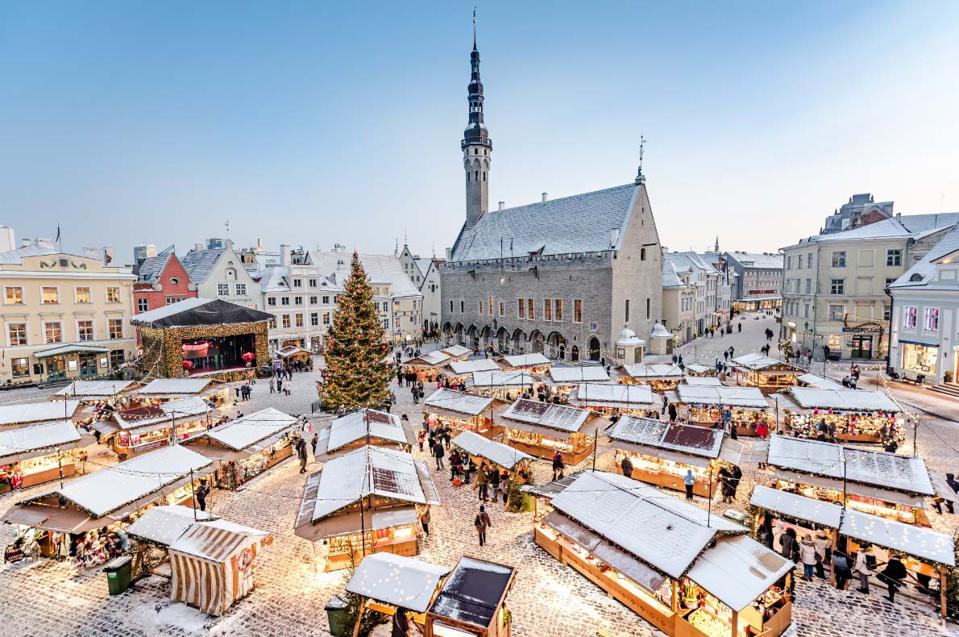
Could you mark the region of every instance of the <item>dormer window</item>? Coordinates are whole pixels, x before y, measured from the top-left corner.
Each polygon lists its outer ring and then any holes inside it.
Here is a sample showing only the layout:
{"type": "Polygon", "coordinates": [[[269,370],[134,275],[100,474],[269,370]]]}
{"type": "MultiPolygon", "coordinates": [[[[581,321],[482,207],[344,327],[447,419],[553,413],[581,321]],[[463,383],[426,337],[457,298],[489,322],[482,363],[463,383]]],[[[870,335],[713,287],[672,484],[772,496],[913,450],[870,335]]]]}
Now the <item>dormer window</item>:
{"type": "Polygon", "coordinates": [[[178,285],[179,283],[179,279],[176,277],[171,277],[170,282],[173,285],[178,285]]]}
{"type": "Polygon", "coordinates": [[[918,273],[914,273],[910,278],[910,282],[921,282],[923,279],[922,275],[918,273]]]}

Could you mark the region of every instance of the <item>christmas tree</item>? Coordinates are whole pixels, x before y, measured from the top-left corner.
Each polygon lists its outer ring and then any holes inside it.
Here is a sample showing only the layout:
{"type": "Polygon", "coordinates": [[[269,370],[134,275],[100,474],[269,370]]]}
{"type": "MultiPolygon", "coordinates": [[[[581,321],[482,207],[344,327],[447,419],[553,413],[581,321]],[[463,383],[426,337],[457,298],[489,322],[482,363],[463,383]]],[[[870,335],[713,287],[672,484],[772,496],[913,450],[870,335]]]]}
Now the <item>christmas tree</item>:
{"type": "Polygon", "coordinates": [[[391,375],[390,367],[386,361],[389,349],[377,307],[373,300],[373,292],[357,253],[353,253],[351,272],[345,283],[344,292],[337,299],[337,308],[327,341],[325,359],[326,365],[320,390],[320,396],[324,410],[354,409],[368,407],[380,408],[388,399],[388,386],[391,375]]]}

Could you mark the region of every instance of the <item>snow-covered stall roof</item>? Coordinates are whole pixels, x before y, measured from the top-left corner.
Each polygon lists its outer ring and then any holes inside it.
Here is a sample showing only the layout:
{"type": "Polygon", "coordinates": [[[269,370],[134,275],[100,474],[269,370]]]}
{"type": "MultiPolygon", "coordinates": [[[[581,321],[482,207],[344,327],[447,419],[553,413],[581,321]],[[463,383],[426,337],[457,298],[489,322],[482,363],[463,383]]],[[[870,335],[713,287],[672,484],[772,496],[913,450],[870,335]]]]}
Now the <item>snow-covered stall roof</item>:
{"type": "Polygon", "coordinates": [[[424,364],[432,366],[439,366],[443,364],[451,358],[449,355],[441,351],[433,351],[411,359],[405,363],[411,365],[424,364]]]}
{"type": "Polygon", "coordinates": [[[449,357],[457,358],[469,355],[471,351],[470,349],[464,346],[460,345],[453,345],[440,350],[444,353],[449,357]]]}
{"type": "Polygon", "coordinates": [[[268,533],[262,530],[231,523],[223,524],[216,522],[197,522],[189,526],[184,533],[169,546],[169,550],[217,563],[225,562],[238,550],[249,544],[253,538],[258,539],[268,537],[268,533]]]}
{"type": "Polygon", "coordinates": [[[297,424],[297,419],[274,408],[266,408],[220,425],[200,434],[197,438],[207,438],[235,451],[242,450],[268,439],[277,438],[297,424]]]}
{"type": "Polygon", "coordinates": [[[722,383],[718,377],[712,376],[703,376],[699,377],[695,376],[686,376],[683,380],[683,384],[694,386],[722,386],[722,383]]]}
{"type": "Polygon", "coordinates": [[[654,405],[656,400],[650,385],[598,384],[580,384],[577,389],[575,395],[570,401],[576,404],[587,406],[638,407],[646,405],[654,405]]]}
{"type": "Polygon", "coordinates": [[[462,375],[471,374],[475,372],[490,371],[496,371],[502,368],[492,359],[482,358],[464,361],[456,360],[450,361],[448,364],[452,371],[456,375],[462,375]]]}
{"type": "Polygon", "coordinates": [[[935,492],[924,462],[921,458],[903,456],[885,452],[860,450],[822,441],[773,435],[770,439],[768,464],[780,468],[875,486],[896,491],[932,496],[935,492]]]}
{"type": "Polygon", "coordinates": [[[651,419],[631,416],[622,416],[608,436],[615,442],[619,441],[652,448],[669,450],[706,458],[718,458],[725,434],[720,430],[675,423],[669,423],[651,419]]]}
{"type": "Polygon", "coordinates": [[[202,393],[214,382],[208,378],[157,378],[138,390],[137,394],[146,396],[169,395],[194,395],[202,393]]]}
{"type": "Polygon", "coordinates": [[[737,366],[753,371],[760,371],[774,367],[784,367],[794,369],[792,366],[780,360],[775,359],[759,353],[749,353],[735,358],[731,361],[737,366]]]}
{"type": "Polygon", "coordinates": [[[477,396],[463,392],[441,388],[429,396],[423,403],[427,406],[473,416],[478,415],[488,408],[494,399],[487,397],[477,396]]]}
{"type": "Polygon", "coordinates": [[[488,628],[495,617],[497,609],[510,586],[515,572],[514,567],[463,556],[447,578],[441,590],[429,610],[430,615],[450,618],[459,622],[481,627],[488,628]]]}
{"type": "Polygon", "coordinates": [[[649,363],[636,363],[622,366],[624,370],[631,378],[658,378],[679,379],[683,377],[684,373],[677,365],[666,363],[667,364],[649,363]]]}
{"type": "Polygon", "coordinates": [[[0,406],[0,426],[5,426],[68,419],[72,418],[80,405],[80,401],[72,400],[32,403],[5,405],[0,406]]]}
{"type": "Polygon", "coordinates": [[[555,383],[572,384],[587,383],[607,383],[610,379],[604,367],[597,365],[582,365],[578,366],[551,367],[549,373],[551,380],[555,383]]]}
{"type": "Polygon", "coordinates": [[[770,405],[759,389],[755,387],[704,386],[680,384],[676,389],[680,403],[688,404],[697,404],[721,406],[727,406],[756,409],[766,409],[770,405]]]}
{"type": "Polygon", "coordinates": [[[506,387],[509,388],[532,387],[536,380],[532,375],[526,372],[520,372],[500,370],[474,372],[472,378],[472,387],[476,389],[489,388],[495,387],[500,388],[506,387]]]}
{"type": "Polygon", "coordinates": [[[900,410],[896,403],[881,391],[849,389],[841,388],[837,389],[810,387],[792,387],[786,390],[799,407],[806,409],[831,409],[841,411],[878,411],[898,413],[900,410]]]}
{"type": "Polygon", "coordinates": [[[688,577],[735,611],[742,611],[793,568],[794,564],[748,536],[720,537],[715,545],[706,550],[694,563],[688,573],[688,577]]]}
{"type": "Polygon", "coordinates": [[[177,539],[197,520],[207,520],[212,517],[210,513],[179,505],[154,506],[149,509],[126,529],[129,534],[166,547],[171,544],[177,539]]]}
{"type": "Polygon", "coordinates": [[[953,540],[951,536],[927,528],[906,524],[846,508],[840,528],[840,533],[860,541],[872,543],[884,548],[902,552],[920,559],[930,561],[948,566],[955,566],[955,557],[953,540]]]}
{"type": "Polygon", "coordinates": [[[685,365],[685,370],[687,373],[700,374],[704,374],[712,371],[716,371],[715,368],[705,365],[698,363],[690,363],[685,365]]]}
{"type": "Polygon", "coordinates": [[[450,572],[450,568],[430,563],[419,559],[386,553],[376,553],[363,559],[346,586],[346,590],[364,597],[420,613],[425,612],[433,598],[441,579],[450,572]]]}
{"type": "Polygon", "coordinates": [[[521,398],[512,403],[502,416],[507,419],[571,433],[579,431],[586,421],[590,414],[588,410],[568,406],[542,402],[521,398]]]}
{"type": "Polygon", "coordinates": [[[57,448],[69,449],[80,443],[81,437],[75,425],[69,419],[60,421],[47,422],[11,430],[0,431],[0,465],[14,462],[27,457],[32,457],[38,452],[45,450],[57,448]]]}
{"type": "Polygon", "coordinates": [[[532,456],[517,450],[507,445],[486,438],[470,431],[463,431],[452,440],[452,444],[473,455],[485,458],[498,465],[512,471],[516,464],[524,460],[531,460],[532,456]]]}
{"type": "Polygon", "coordinates": [[[751,505],[790,517],[814,523],[818,525],[835,529],[839,528],[842,516],[842,509],[841,505],[779,490],[757,484],[754,489],[750,501],[751,505]]]}
{"type": "Polygon", "coordinates": [[[113,411],[113,418],[121,429],[126,430],[139,429],[164,425],[169,422],[182,421],[187,418],[195,418],[209,413],[210,408],[204,399],[195,396],[175,400],[159,405],[142,406],[124,410],[113,411]]]}
{"type": "Polygon", "coordinates": [[[823,389],[843,389],[841,383],[814,374],[807,373],[797,376],[797,381],[802,385],[814,388],[823,389]]]}
{"type": "Polygon", "coordinates": [[[532,353],[528,354],[510,355],[503,356],[503,360],[509,367],[513,368],[534,367],[538,366],[549,365],[550,361],[547,357],[540,353],[532,353]]]}
{"type": "Polygon", "coordinates": [[[100,398],[105,398],[112,397],[135,386],[134,381],[100,380],[82,380],[71,383],[54,394],[59,397],[100,398]]]}
{"type": "Polygon", "coordinates": [[[412,444],[411,440],[403,426],[400,417],[386,412],[370,409],[353,412],[332,421],[329,428],[329,435],[327,443],[327,453],[331,453],[350,444],[363,439],[368,436],[400,444],[412,444]]]}

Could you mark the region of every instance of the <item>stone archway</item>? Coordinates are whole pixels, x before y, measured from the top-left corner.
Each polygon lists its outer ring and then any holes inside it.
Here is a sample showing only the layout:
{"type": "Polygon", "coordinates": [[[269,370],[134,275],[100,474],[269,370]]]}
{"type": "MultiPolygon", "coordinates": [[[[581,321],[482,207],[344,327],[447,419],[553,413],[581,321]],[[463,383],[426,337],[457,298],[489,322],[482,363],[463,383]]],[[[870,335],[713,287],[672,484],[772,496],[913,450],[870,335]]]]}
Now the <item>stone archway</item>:
{"type": "Polygon", "coordinates": [[[573,345],[570,351],[570,360],[573,362],[578,362],[580,356],[579,352],[579,348],[577,345],[573,345]]]}
{"type": "Polygon", "coordinates": [[[464,326],[459,322],[454,329],[454,340],[455,344],[462,345],[464,344],[464,326]]]}
{"type": "Polygon", "coordinates": [[[498,331],[496,336],[497,344],[497,348],[498,352],[503,353],[508,351],[510,338],[509,333],[505,328],[501,327],[498,331]]]}
{"type": "Polygon", "coordinates": [[[543,353],[545,349],[545,338],[542,332],[538,330],[533,330],[529,336],[529,351],[533,353],[543,353]]]}
{"type": "Polygon", "coordinates": [[[471,325],[465,334],[467,335],[466,346],[470,348],[477,348],[479,345],[479,330],[475,325],[471,325]]]}
{"type": "Polygon", "coordinates": [[[486,348],[487,346],[492,345],[492,331],[489,326],[485,326],[480,333],[480,344],[482,348],[486,348]]]}
{"type": "Polygon", "coordinates": [[[527,341],[525,332],[520,329],[516,329],[513,334],[512,343],[512,353],[525,353],[527,341]]]}
{"type": "Polygon", "coordinates": [[[601,357],[601,347],[599,339],[594,336],[589,339],[588,344],[588,356],[589,360],[595,361],[599,361],[601,357]]]}
{"type": "Polygon", "coordinates": [[[566,356],[567,340],[559,332],[551,332],[546,341],[548,355],[553,358],[557,358],[561,360],[565,360],[566,356]]]}

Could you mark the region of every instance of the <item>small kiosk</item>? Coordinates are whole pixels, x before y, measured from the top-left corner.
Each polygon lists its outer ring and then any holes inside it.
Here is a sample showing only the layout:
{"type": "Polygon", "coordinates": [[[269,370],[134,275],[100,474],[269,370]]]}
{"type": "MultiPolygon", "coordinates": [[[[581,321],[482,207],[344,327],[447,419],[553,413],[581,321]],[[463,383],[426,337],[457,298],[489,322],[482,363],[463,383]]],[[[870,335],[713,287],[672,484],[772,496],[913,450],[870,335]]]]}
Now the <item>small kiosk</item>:
{"type": "Polygon", "coordinates": [[[447,365],[449,369],[444,375],[460,383],[466,383],[472,376],[473,372],[478,372],[501,371],[500,366],[492,359],[481,358],[464,361],[456,360],[449,361],[447,365]]]}
{"type": "Polygon", "coordinates": [[[646,384],[651,386],[655,391],[660,392],[677,388],[684,375],[683,370],[676,365],[672,364],[644,363],[627,364],[622,367],[624,374],[620,379],[621,383],[636,384],[646,384]]]}
{"type": "Polygon", "coordinates": [[[770,437],[767,464],[776,471],[773,487],[823,501],[845,503],[849,508],[904,523],[931,526],[924,510],[924,498],[935,496],[935,491],[924,462],[921,458],[903,456],[890,453],[860,450],[821,441],[774,435],[770,437]]]}
{"type": "Polygon", "coordinates": [[[511,371],[485,371],[483,372],[474,372],[471,380],[467,385],[467,390],[472,394],[496,398],[502,400],[509,401],[526,393],[533,394],[541,382],[535,377],[527,372],[511,371]]]}
{"type": "Polygon", "coordinates": [[[157,449],[171,444],[171,440],[183,440],[195,434],[205,431],[209,423],[210,407],[203,399],[194,397],[171,401],[157,405],[143,405],[127,409],[114,411],[108,419],[96,422],[93,426],[105,436],[100,440],[109,444],[115,453],[122,459],[157,449]]]}
{"type": "Polygon", "coordinates": [[[435,382],[438,377],[443,373],[443,366],[452,358],[447,354],[441,351],[433,351],[410,359],[402,363],[404,372],[414,372],[418,380],[426,382],[435,382]]]}
{"type": "Polygon", "coordinates": [[[685,365],[685,373],[687,376],[698,377],[718,376],[718,370],[714,367],[709,366],[698,363],[690,363],[685,365]]]}
{"type": "Polygon", "coordinates": [[[791,604],[783,584],[795,565],[749,537],[745,528],[643,484],[613,473],[585,472],[551,501],[554,510],[534,525],[534,541],[557,560],[574,569],[670,637],[743,637],[750,635],[777,637],[787,631],[791,623],[791,604]]]}
{"type": "Polygon", "coordinates": [[[577,465],[592,452],[598,429],[609,424],[606,420],[593,415],[587,410],[569,406],[524,399],[518,399],[499,414],[501,421],[506,428],[504,441],[510,446],[523,452],[544,459],[551,459],[557,451],[561,452],[567,465],[577,465]]]}
{"type": "Polygon", "coordinates": [[[0,406],[0,431],[18,429],[32,425],[55,421],[72,420],[77,419],[80,402],[76,400],[68,400],[60,402],[44,402],[6,405],[0,406]]]}
{"type": "Polygon", "coordinates": [[[142,404],[152,405],[187,398],[202,398],[215,407],[233,404],[233,393],[229,386],[207,377],[199,378],[164,378],[156,379],[136,391],[135,398],[142,404]]]}
{"type": "Polygon", "coordinates": [[[448,356],[450,361],[466,361],[472,352],[470,349],[462,345],[452,345],[440,351],[448,356]]]}
{"type": "Polygon", "coordinates": [[[78,471],[78,449],[94,444],[94,439],[88,436],[82,437],[71,420],[61,420],[27,426],[17,429],[0,430],[0,494],[16,489],[28,487],[58,479],[75,475],[78,471]]]}
{"type": "Polygon", "coordinates": [[[423,410],[431,429],[440,424],[447,426],[456,431],[470,431],[491,439],[501,429],[494,426],[491,409],[495,399],[443,388],[436,391],[425,400],[423,410]]]}
{"type": "Polygon", "coordinates": [[[294,345],[290,345],[276,350],[276,354],[282,367],[294,367],[301,368],[312,367],[312,362],[313,352],[307,349],[294,345]]]}
{"type": "Polygon", "coordinates": [[[562,400],[566,401],[574,390],[584,384],[609,383],[610,379],[604,367],[597,365],[582,365],[576,366],[550,367],[546,383],[552,395],[557,396],[562,400]]]}
{"type": "Polygon", "coordinates": [[[464,556],[460,558],[427,611],[424,629],[424,637],[511,637],[512,614],[506,607],[506,599],[515,577],[515,567],[464,556]]]}
{"type": "Polygon", "coordinates": [[[294,530],[296,535],[313,543],[321,542],[319,556],[324,572],[354,567],[368,554],[384,552],[413,557],[419,552],[417,509],[441,503],[426,462],[414,459],[409,453],[371,446],[366,446],[326,462],[321,470],[313,474],[307,479],[294,530]]]}
{"type": "Polygon", "coordinates": [[[797,378],[797,385],[800,387],[808,387],[822,389],[843,389],[842,384],[838,382],[824,377],[809,373],[798,375],[797,378]]]}
{"type": "Polygon", "coordinates": [[[137,388],[138,384],[133,381],[119,380],[80,380],[72,382],[55,393],[52,398],[58,400],[78,401],[83,405],[95,406],[106,405],[115,406],[126,402],[132,392],[137,388]]]}
{"type": "Polygon", "coordinates": [[[796,385],[798,376],[802,374],[803,370],[794,366],[758,353],[751,353],[734,358],[732,362],[736,369],[736,380],[739,385],[749,387],[758,387],[765,393],[771,393],[787,387],[796,385]]]}
{"type": "Polygon", "coordinates": [[[529,464],[534,458],[528,454],[501,443],[489,439],[469,431],[463,431],[452,440],[452,445],[467,453],[475,464],[479,466],[485,461],[509,472],[514,479],[521,484],[527,481],[529,474],[529,464]]]}
{"type": "Polygon", "coordinates": [[[729,407],[732,411],[732,424],[737,427],[737,435],[756,435],[756,426],[762,423],[772,430],[769,403],[758,388],[744,387],[708,386],[680,384],[676,391],[680,417],[688,420],[692,423],[713,426],[720,423],[722,409],[729,407]]]}
{"type": "Polygon", "coordinates": [[[216,462],[216,486],[233,490],[293,455],[293,434],[297,424],[297,419],[274,408],[267,408],[210,429],[194,436],[182,444],[188,448],[216,462]]]}
{"type": "Polygon", "coordinates": [[[708,498],[714,493],[719,481],[715,476],[715,470],[719,460],[725,434],[720,430],[629,416],[623,416],[608,435],[614,448],[617,470],[622,457],[629,456],[633,467],[631,478],[678,491],[685,491],[684,480],[687,470],[691,470],[695,478],[693,493],[708,498]]]}
{"type": "Polygon", "coordinates": [[[369,409],[355,411],[333,420],[329,426],[319,431],[318,449],[324,450],[327,458],[370,445],[380,447],[392,448],[402,451],[410,451],[414,442],[411,434],[405,429],[399,416],[382,411],[369,409]]]}
{"type": "Polygon", "coordinates": [[[629,415],[654,418],[658,417],[662,409],[662,402],[661,397],[654,393],[649,385],[595,384],[582,384],[577,387],[575,392],[570,399],[570,404],[587,409],[607,417],[615,415],[629,415]]]}
{"type": "Polygon", "coordinates": [[[834,436],[836,440],[860,443],[884,443],[890,440],[901,442],[905,439],[898,405],[881,391],[803,387],[792,387],[781,394],[780,402],[784,415],[785,431],[796,436],[812,438],[828,438],[834,436]]]}
{"type": "Polygon", "coordinates": [[[551,362],[547,357],[540,353],[531,353],[529,354],[505,355],[502,358],[502,367],[507,370],[518,371],[525,371],[534,374],[545,374],[551,367],[551,362]]]}

